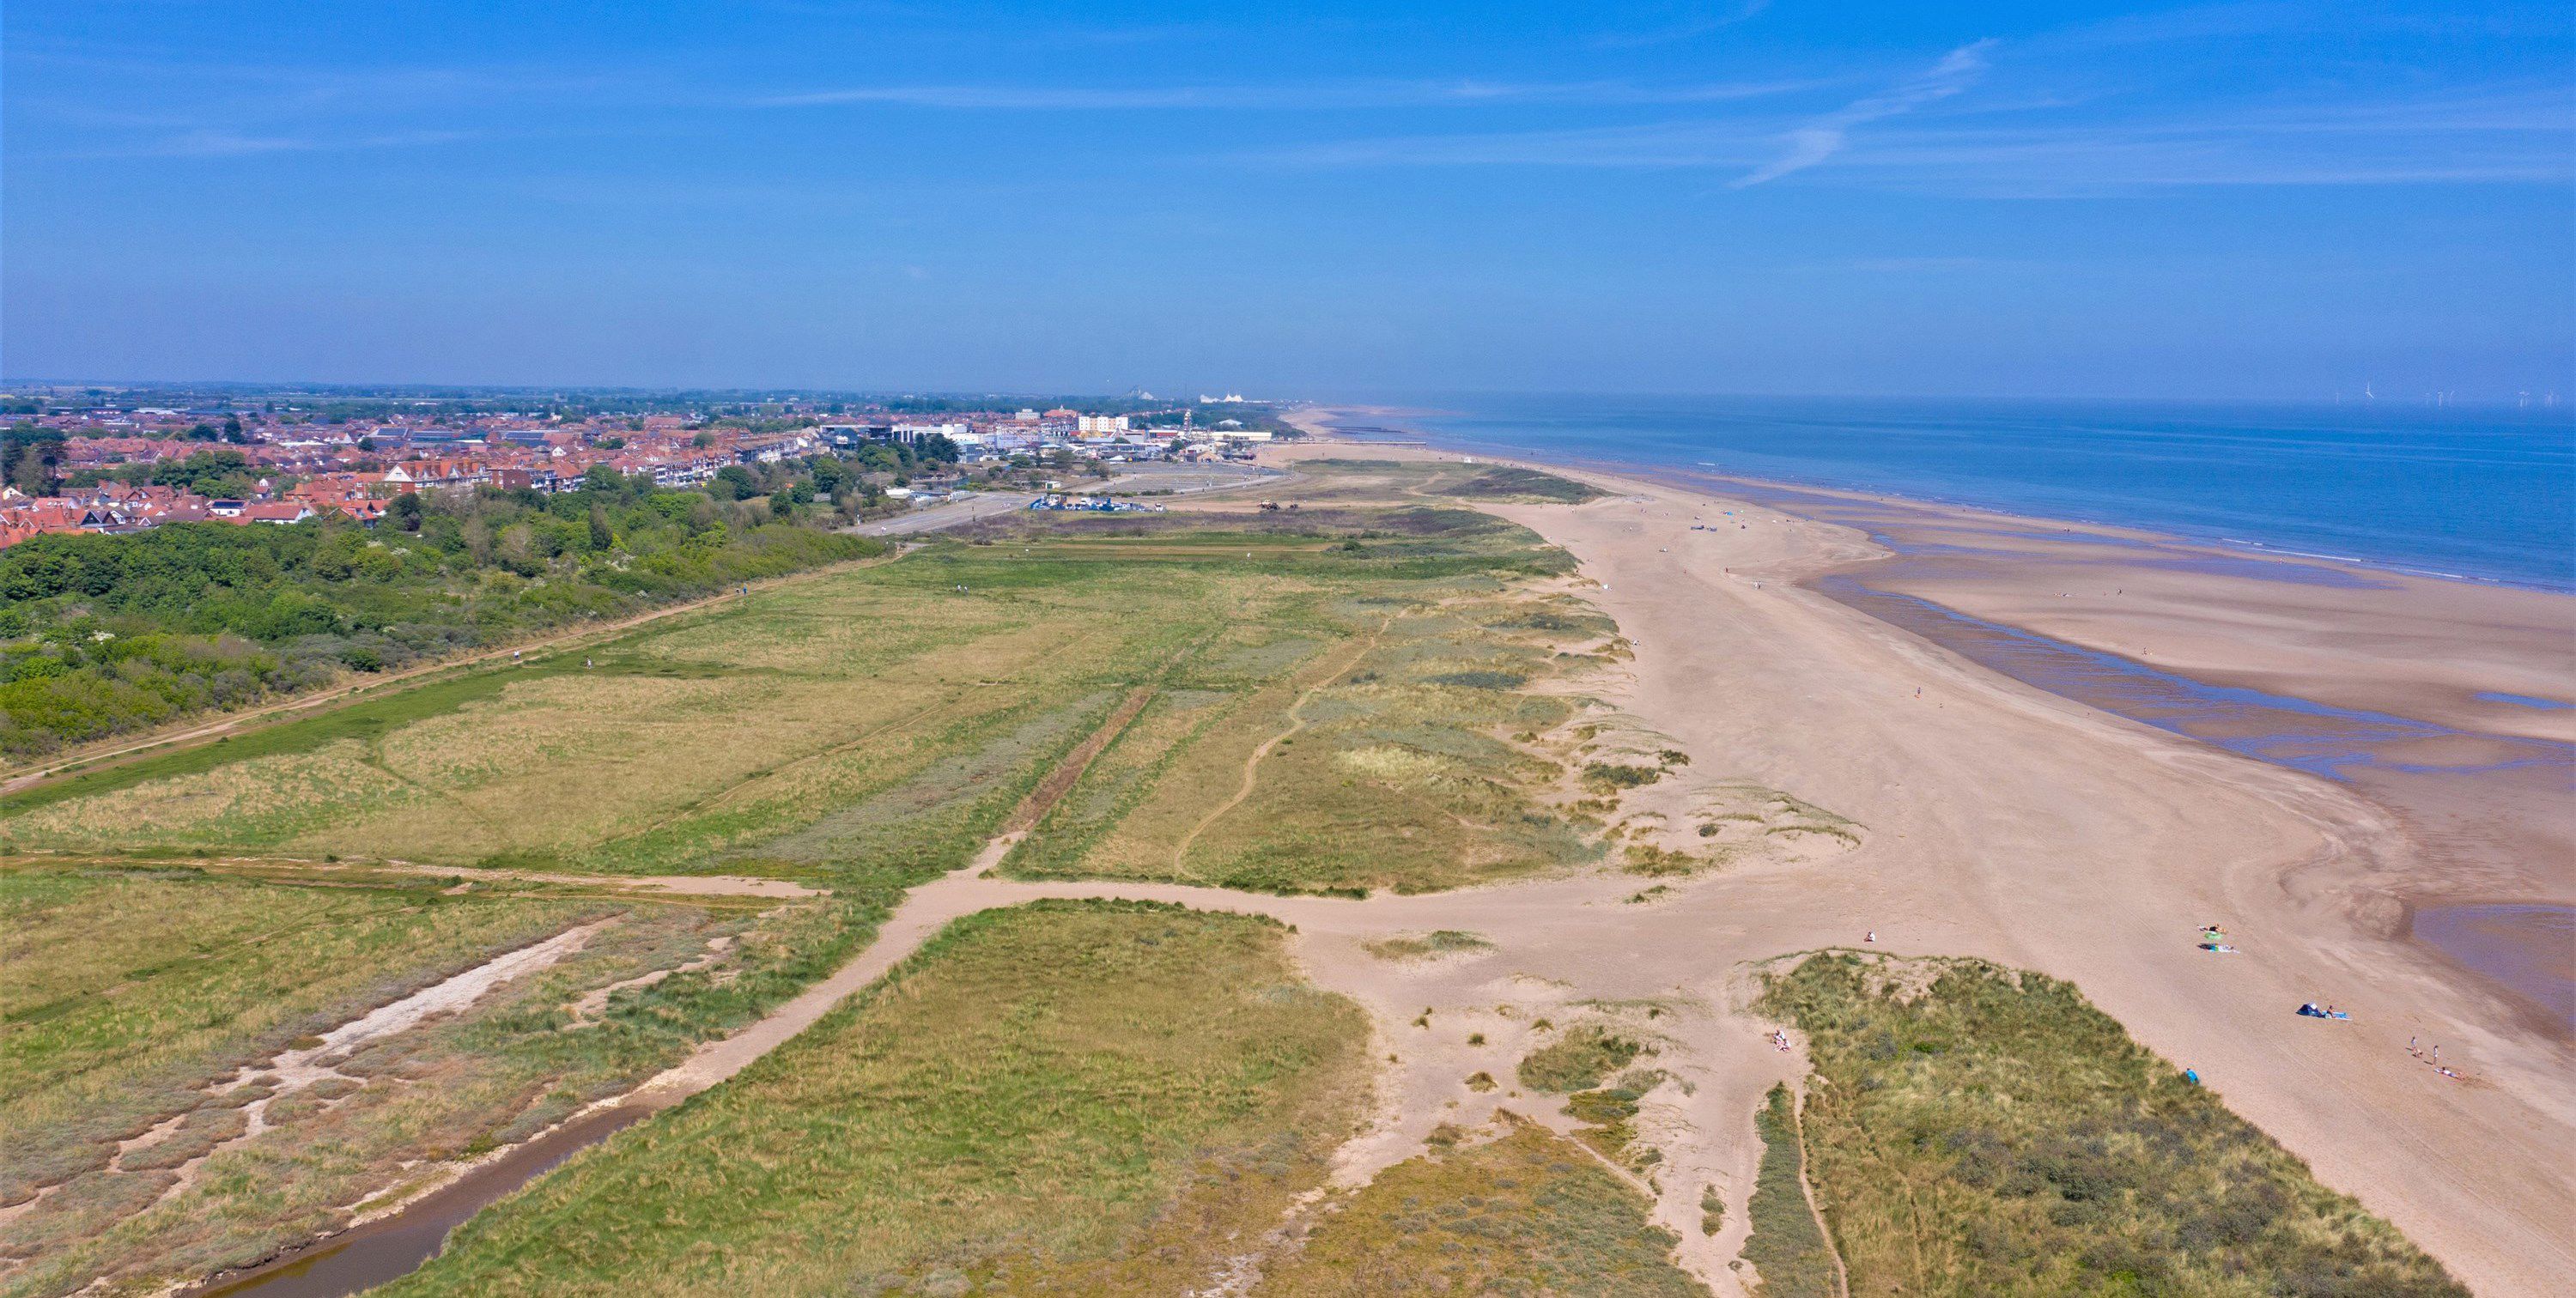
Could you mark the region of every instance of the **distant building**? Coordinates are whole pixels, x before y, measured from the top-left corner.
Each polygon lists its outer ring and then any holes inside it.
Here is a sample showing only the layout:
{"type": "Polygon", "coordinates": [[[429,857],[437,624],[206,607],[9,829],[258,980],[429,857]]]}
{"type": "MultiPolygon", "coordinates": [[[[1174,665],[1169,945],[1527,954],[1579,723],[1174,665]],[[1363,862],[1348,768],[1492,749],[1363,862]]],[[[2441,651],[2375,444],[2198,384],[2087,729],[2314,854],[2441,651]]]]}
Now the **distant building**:
{"type": "Polygon", "coordinates": [[[891,427],[891,436],[898,441],[916,443],[929,436],[936,435],[946,437],[952,441],[970,434],[967,424],[955,422],[937,423],[897,423],[891,427]]]}

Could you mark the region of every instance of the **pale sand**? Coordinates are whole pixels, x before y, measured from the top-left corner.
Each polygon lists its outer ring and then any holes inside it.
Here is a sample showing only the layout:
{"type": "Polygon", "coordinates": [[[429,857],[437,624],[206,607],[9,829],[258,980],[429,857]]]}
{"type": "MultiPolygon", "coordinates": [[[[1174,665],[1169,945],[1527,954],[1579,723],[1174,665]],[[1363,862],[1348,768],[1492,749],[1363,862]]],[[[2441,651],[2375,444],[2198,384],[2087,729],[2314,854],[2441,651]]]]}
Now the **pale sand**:
{"type": "MultiPolygon", "coordinates": [[[[2342,787],[2150,729],[2010,681],[1789,581],[1868,556],[1876,548],[1852,530],[1737,504],[1745,529],[1689,531],[1704,496],[1594,476],[1623,495],[1584,506],[1496,506],[1574,554],[1638,652],[1605,696],[1687,747],[1692,778],[1778,787],[1862,823],[1862,846],[1819,862],[1754,864],[1682,883],[1651,905],[1624,902],[1648,881],[1613,873],[1413,897],[1283,898],[1173,885],[1009,882],[988,873],[1017,835],[996,839],[972,867],[913,891],[863,955],[749,1031],[706,1047],[630,1099],[657,1108],[728,1078],[885,973],[953,917],[1044,896],[1133,897],[1269,914],[1297,926],[1296,952],[1312,978],[1370,1010],[1383,1068],[1370,1126],[1341,1150],[1334,1181],[1348,1187],[1417,1152],[1436,1123],[1477,1124],[1499,1105],[1569,1130],[1553,1098],[1513,1093],[1512,1071],[1541,1015],[1571,1025],[1593,1000],[1661,1000],[1663,1015],[1612,1011],[1629,1030],[1658,1038],[1656,1064],[1678,1078],[1647,1096],[1639,1123],[1663,1152],[1655,1217],[1683,1238],[1681,1260],[1722,1294],[1741,1294],[1747,1275],[1733,1268],[1759,1151],[1749,1119],[1764,1090],[1805,1071],[1743,1008],[1760,961],[1827,946],[1858,946],[1869,929],[1891,954],[1973,955],[2070,979],[2152,1049],[2198,1072],[2229,1104],[2310,1162],[2321,1179],[2388,1217],[2482,1294],[2553,1294],[2576,1269],[2576,1120],[2566,1049],[2520,1027],[2446,963],[2352,921],[2348,897],[2375,873],[2408,868],[2412,849],[2395,819],[2342,787]],[[1440,928],[1475,930],[1495,949],[1433,961],[1391,962],[1366,953],[1367,940],[1440,928]],[[2438,1042],[2470,1081],[2445,1081],[2405,1052],[2410,1034],[2438,1042]],[[1727,1228],[1712,1240],[1698,1234],[1699,1189],[1709,1182],[1727,1203],[1727,1228]],[[2198,924],[2223,922],[2245,954],[2215,958],[2194,948],[2198,924]],[[2290,1013],[2310,997],[2351,1009],[2355,1022],[2323,1025],[2290,1013]],[[1505,1085],[1481,1095],[1463,1085],[1479,1069],[1505,1085]]],[[[1276,452],[1285,461],[1348,447],[1276,452]]]]}
{"type": "MultiPolygon", "coordinates": [[[[1369,915],[1507,936],[1501,963],[1607,996],[1720,990],[1748,961],[1877,932],[1882,947],[1905,953],[1978,955],[2070,979],[2154,1050],[2199,1072],[2232,1106],[2310,1162],[2323,1180],[2390,1218],[2482,1293],[2552,1293],[2576,1266],[2576,1104],[2567,1049],[2533,1033],[2452,966],[2355,918],[2352,897],[2418,864],[2394,817],[2342,787],[2151,730],[2012,682],[1792,583],[1874,551],[1856,532],[1732,502],[1747,528],[1691,532],[1712,500],[1675,488],[1584,475],[1625,495],[1581,507],[1498,507],[1573,553],[1606,588],[1593,596],[1639,645],[1632,695],[1613,701],[1685,741],[1697,772],[1738,774],[1804,797],[1868,826],[1864,847],[1823,864],[1708,878],[1665,905],[1571,910],[1553,886],[1368,903],[1369,915]],[[2224,922],[2245,954],[2214,958],[2193,948],[2194,927],[2224,922]],[[2419,1033],[2472,1080],[2447,1082],[2405,1052],[2419,1033]],[[2356,1022],[2323,1026],[2288,1013],[2310,997],[2352,1009],[2356,1022]]],[[[1702,1132],[1732,1133],[1775,1063],[1749,1022],[1710,1018],[1690,1045],[1743,1087],[1701,1085],[1702,1132]]]]}
{"type": "Polygon", "coordinates": [[[1656,1218],[1684,1237],[1682,1259],[1723,1294],[1742,1291],[1735,1256],[1758,1152],[1749,1118],[1764,1089],[1803,1072],[1742,1009],[1757,961],[1876,936],[1894,954],[1969,954],[2070,979],[2153,1049],[2198,1071],[2236,1109],[2311,1162],[2322,1179],[2391,1219],[2483,1294],[2551,1293],[2576,1267],[2576,1194],[2562,1158],[2576,1129],[2561,1049],[2514,1026],[2430,956],[2353,928],[2335,903],[2340,883],[2406,848],[2389,817],[2339,787],[2148,729],[2008,681],[1792,583],[1724,574],[1753,566],[1783,576],[1847,560],[1867,546],[1846,530],[1757,509],[1745,531],[1689,532],[1694,499],[1679,490],[1616,483],[1630,494],[1580,507],[1498,506],[1571,552],[1639,649],[1610,701],[1682,741],[1695,778],[1752,780],[1802,796],[1865,825],[1863,847],[1817,863],[1759,865],[1687,882],[1653,905],[1624,903],[1646,881],[1608,874],[1414,897],[1282,898],[1173,885],[1016,882],[989,877],[1001,841],[973,868],[914,891],[863,957],[751,1036],[711,1047],[668,1079],[669,1090],[694,1091],[735,1070],[898,962],[950,918],[1035,897],[1119,896],[1270,914],[1294,924],[1310,977],[1368,1007],[1390,1065],[1379,1077],[1379,1113],[1340,1156],[1336,1182],[1352,1186],[1416,1151],[1436,1123],[1476,1124],[1501,1105],[1568,1129],[1552,1098],[1510,1093],[1510,1078],[1538,1016],[1572,1024],[1588,1000],[1663,999],[1667,1013],[1621,1020],[1663,1042],[1655,1063],[1685,1081],[1649,1095],[1640,1122],[1664,1151],[1656,1218]],[[1366,940],[1438,928],[1471,929],[1496,944],[1486,953],[1409,964],[1369,956],[1366,940]],[[2473,1081],[2447,1082],[2405,1053],[2412,1033],[2438,1041],[2473,1081]],[[1698,1236],[1699,1186],[1713,1181],[1730,1207],[1726,1232],[1698,1236]],[[2216,958],[2195,949],[2197,924],[2223,922],[2246,953],[2216,958]],[[2354,1023],[2321,1025],[2290,1013],[2312,996],[2352,1009],[2354,1023]],[[1505,1085],[1481,1096],[1463,1085],[1479,1069],[1505,1085]]]}

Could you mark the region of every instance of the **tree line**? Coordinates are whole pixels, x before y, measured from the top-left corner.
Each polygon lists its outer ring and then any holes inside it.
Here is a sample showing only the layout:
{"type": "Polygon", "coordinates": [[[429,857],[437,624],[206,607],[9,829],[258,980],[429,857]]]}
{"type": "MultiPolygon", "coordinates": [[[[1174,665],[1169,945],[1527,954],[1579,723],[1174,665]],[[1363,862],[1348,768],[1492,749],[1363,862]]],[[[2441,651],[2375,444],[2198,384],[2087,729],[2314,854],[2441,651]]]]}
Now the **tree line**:
{"type": "Polygon", "coordinates": [[[835,532],[866,507],[868,485],[852,462],[823,457],[752,467],[705,490],[670,490],[602,466],[556,495],[494,489],[397,497],[380,523],[365,528],[336,513],[286,526],[182,522],[128,535],[49,533],[0,551],[0,757],[23,758],[331,682],[351,672],[380,672],[592,619],[611,619],[752,580],[881,552],[884,543],[835,532]]]}

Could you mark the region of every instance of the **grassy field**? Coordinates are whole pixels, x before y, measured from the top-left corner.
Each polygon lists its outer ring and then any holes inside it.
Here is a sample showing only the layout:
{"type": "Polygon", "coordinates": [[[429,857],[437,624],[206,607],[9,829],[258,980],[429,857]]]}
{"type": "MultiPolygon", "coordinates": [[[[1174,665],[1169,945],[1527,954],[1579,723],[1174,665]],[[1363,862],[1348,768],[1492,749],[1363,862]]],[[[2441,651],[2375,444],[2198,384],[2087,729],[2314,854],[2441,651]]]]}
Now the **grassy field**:
{"type": "Polygon", "coordinates": [[[1525,531],[1456,509],[1412,508],[1298,520],[1191,518],[1181,537],[1094,519],[975,545],[945,542],[894,565],[831,573],[583,650],[456,676],[217,743],[103,769],[0,800],[0,850],[142,855],[258,853],[641,874],[724,872],[790,877],[881,900],[966,860],[1045,771],[1140,687],[1152,697],[1010,865],[1017,874],[1201,879],[1276,890],[1432,888],[1559,867],[1596,855],[1585,828],[1531,804],[1555,765],[1505,737],[1553,725],[1566,704],[1522,688],[1572,669],[1559,648],[1598,632],[1597,616],[1528,584],[1567,563],[1525,531]]]}
{"type": "Polygon", "coordinates": [[[1443,1149],[1387,1169],[1337,1211],[1324,1215],[1299,1248],[1268,1267],[1255,1298],[1329,1298],[1336,1295],[1421,1294],[1705,1295],[1708,1291],[1669,1259],[1678,1239],[1647,1221],[1648,1200],[1561,1138],[1505,1114],[1510,1130],[1498,1140],[1443,1149]]]}
{"type": "MultiPolygon", "coordinates": [[[[213,744],[157,754],[0,799],[0,844],[13,923],[6,959],[9,1094],[0,1104],[10,1197],[45,1192],[1,1227],[0,1289],[60,1293],[90,1277],[198,1274],[339,1223],[351,1205],[424,1176],[428,1165],[520,1138],[740,1027],[851,957],[909,888],[964,863],[1088,736],[1110,737],[1007,865],[1018,875],[1211,880],[1277,891],[1422,890],[1584,866],[1600,858],[1599,827],[1546,804],[1564,768],[1530,739],[1568,715],[1547,686],[1585,668],[1609,624],[1553,586],[1569,562],[1526,531],[1465,510],[1431,506],[1010,523],[875,567],[835,571],[519,666],[461,671],[213,744]],[[592,922],[603,924],[559,964],[365,1050],[321,1081],[222,1088],[240,1069],[501,952],[592,922]],[[645,900],[607,888],[397,874],[397,865],[642,876],[724,874],[789,878],[830,896],[787,905],[733,899],[645,900]],[[685,966],[696,970],[605,996],[608,986],[685,966]]],[[[1124,1197],[1095,1213],[1100,1230],[1134,1239],[1124,1197]]],[[[1119,1196],[1169,1172],[1121,1165],[1119,1196]]],[[[1097,1276],[1130,1264],[1083,1253],[1097,1276]]],[[[1092,1246],[1049,1234],[1044,1252],[1092,1246]]]]}
{"type": "Polygon", "coordinates": [[[1529,1053],[1517,1066],[1520,1083],[1531,1090],[1548,1093],[1570,1093],[1594,1088],[1646,1051],[1642,1044],[1597,1025],[1581,1025],[1566,1030],[1556,1040],[1529,1053]]]}
{"type": "Polygon", "coordinates": [[[2114,1293],[2459,1295],[2468,1292],[2391,1227],[2315,1181],[2302,1163],[2129,1037],[2067,984],[1970,960],[1899,962],[1829,954],[1772,979],[1763,1006],[1807,1033],[1816,1071],[1803,1119],[1812,1181],[1857,1295],[2114,1293]]]}
{"type": "Polygon", "coordinates": [[[1282,498],[1326,502],[1369,501],[1443,498],[1501,502],[1582,503],[1607,494],[1584,484],[1550,473],[1511,466],[1450,461],[1331,458],[1298,461],[1295,467],[1302,479],[1278,491],[1282,498]]]}
{"type": "Polygon", "coordinates": [[[665,903],[623,904],[593,898],[448,895],[436,878],[297,886],[180,868],[19,865],[0,871],[1,962],[0,1141],[9,1151],[0,1202],[33,1203],[0,1227],[0,1254],[25,1260],[0,1279],[0,1293],[65,1293],[94,1276],[183,1278],[256,1257],[345,1220],[345,1206],[406,1183],[405,1163],[467,1155],[526,1135],[673,1062],[697,1041],[742,1024],[802,982],[797,957],[832,942],[837,920],[816,903],[763,912],[665,903]],[[500,985],[470,1008],[358,1049],[323,1076],[280,1076],[271,1061],[370,1010],[577,925],[592,925],[585,944],[548,969],[500,985]],[[589,1015],[576,1010],[585,993],[710,954],[725,959],[609,998],[589,1015]],[[253,1140],[217,1148],[256,1112],[265,1129],[253,1140]]]}
{"type": "Polygon", "coordinates": [[[1755,1115],[1755,1129],[1764,1146],[1755,1185],[1746,1207],[1752,1226],[1741,1255],[1756,1268],[1764,1298],[1834,1298],[1837,1292],[1836,1273],[1831,1254],[1801,1180],[1803,1161],[1796,1101],[1785,1085],[1774,1085],[1755,1115]]]}
{"type": "Polygon", "coordinates": [[[1251,918],[1124,903],[1042,902],[962,919],[882,982],[724,1087],[612,1140],[467,1225],[438,1259],[385,1294],[829,1294],[1006,1292],[1172,1293],[1206,1282],[1324,1174],[1327,1154],[1356,1127],[1365,1080],[1363,1013],[1297,981],[1276,924],[1251,918]]]}
{"type": "MultiPolygon", "coordinates": [[[[1379,526],[1354,530],[1343,516],[1305,518],[1305,526],[1343,526],[1345,541],[1318,551],[1281,553],[1279,578],[1241,591],[1225,626],[1167,668],[1158,696],[1003,866],[1018,878],[1097,877],[1190,881],[1277,892],[1421,891],[1571,868],[1599,857],[1594,829],[1544,804],[1561,767],[1518,737],[1553,729],[1570,714],[1565,699],[1532,689],[1591,664],[1567,649],[1599,636],[1605,624],[1570,598],[1537,588],[1528,579],[1561,570],[1563,558],[1523,531],[1450,510],[1356,515],[1379,526]]],[[[1250,552],[1296,543],[1296,533],[1243,534],[1250,552]]],[[[1093,541],[1096,553],[1153,544],[1153,534],[1131,542],[1093,541]]]]}

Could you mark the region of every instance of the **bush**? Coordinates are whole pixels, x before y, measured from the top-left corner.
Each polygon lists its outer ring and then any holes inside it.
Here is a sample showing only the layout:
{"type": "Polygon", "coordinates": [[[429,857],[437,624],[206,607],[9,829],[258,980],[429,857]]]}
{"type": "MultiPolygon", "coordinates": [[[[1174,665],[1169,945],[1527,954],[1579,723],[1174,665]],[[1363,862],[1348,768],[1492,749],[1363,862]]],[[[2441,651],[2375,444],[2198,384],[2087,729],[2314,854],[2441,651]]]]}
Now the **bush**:
{"type": "Polygon", "coordinates": [[[1560,1039],[1527,1055],[1518,1066],[1518,1078],[1524,1087],[1540,1092],[1567,1093],[1592,1089],[1646,1051],[1642,1044],[1613,1034],[1595,1024],[1570,1029],[1560,1039]]]}
{"type": "Polygon", "coordinates": [[[550,499],[527,492],[396,499],[392,525],[373,534],[334,516],[283,527],[180,523],[130,535],[48,534],[0,551],[0,632],[20,641],[0,649],[0,757],[23,759],[210,709],[242,706],[266,695],[314,687],[346,671],[379,672],[586,619],[619,617],[659,602],[696,597],[748,581],[880,552],[882,543],[772,521],[738,529],[718,525],[708,496],[627,482],[613,473],[550,499]]]}

